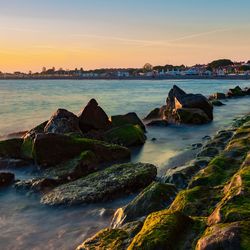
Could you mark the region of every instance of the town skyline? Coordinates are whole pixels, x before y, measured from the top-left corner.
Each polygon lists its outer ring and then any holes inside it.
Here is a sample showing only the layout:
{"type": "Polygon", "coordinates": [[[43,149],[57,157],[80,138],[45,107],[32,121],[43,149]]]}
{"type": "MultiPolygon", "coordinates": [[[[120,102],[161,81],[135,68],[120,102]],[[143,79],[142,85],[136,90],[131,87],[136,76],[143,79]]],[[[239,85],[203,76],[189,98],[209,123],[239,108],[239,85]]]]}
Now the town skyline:
{"type": "Polygon", "coordinates": [[[83,65],[85,69],[104,68],[126,68],[131,67],[136,68],[148,61],[154,65],[172,64],[177,65],[183,64],[188,65],[193,65],[197,63],[205,64],[216,58],[231,58],[235,61],[243,61],[250,56],[250,17],[248,13],[250,2],[245,0],[230,2],[224,0],[218,1],[212,0],[208,2],[204,0],[178,1],[158,0],[154,2],[147,0],[128,1],[124,2],[112,0],[103,1],[99,0],[87,0],[81,1],[75,0],[71,2],[64,0],[46,1],[33,1],[29,0],[21,1],[15,0],[11,1],[1,0],[0,19],[1,23],[0,28],[1,35],[0,48],[0,70],[4,72],[22,71],[26,72],[30,70],[34,72],[40,70],[44,65],[48,68],[56,67],[69,68],[75,67],[79,68],[83,65]]]}

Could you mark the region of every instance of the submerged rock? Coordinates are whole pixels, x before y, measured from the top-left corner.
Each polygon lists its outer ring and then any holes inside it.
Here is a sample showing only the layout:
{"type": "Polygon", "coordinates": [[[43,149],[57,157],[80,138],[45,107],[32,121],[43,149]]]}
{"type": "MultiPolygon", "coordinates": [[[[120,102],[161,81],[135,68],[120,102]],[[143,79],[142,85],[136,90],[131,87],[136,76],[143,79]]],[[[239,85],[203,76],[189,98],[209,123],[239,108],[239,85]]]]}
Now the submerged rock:
{"type": "Polygon", "coordinates": [[[79,125],[82,132],[85,133],[91,130],[100,130],[109,128],[111,125],[111,123],[107,115],[101,107],[100,107],[95,99],[91,99],[83,110],[79,116],[79,125]]]}
{"type": "Polygon", "coordinates": [[[222,99],[226,99],[226,95],[223,93],[218,92],[216,93],[215,93],[208,98],[211,100],[216,99],[214,100],[222,99]]]}
{"type": "Polygon", "coordinates": [[[128,124],[133,125],[138,125],[144,132],[145,130],[145,126],[141,120],[140,119],[135,112],[131,112],[124,115],[121,115],[111,116],[111,120],[113,128],[114,127],[118,127],[123,126],[128,124]]]}
{"type": "Polygon", "coordinates": [[[147,122],[147,126],[163,127],[165,127],[169,125],[169,123],[165,120],[154,120],[152,121],[148,123],[147,122]]]}
{"type": "Polygon", "coordinates": [[[119,227],[125,223],[129,222],[134,221],[153,212],[165,209],[170,205],[177,193],[175,186],[168,184],[154,182],[150,185],[139,194],[126,206],[118,209],[115,214],[112,220],[111,227],[115,228],[119,227]]]}
{"type": "Polygon", "coordinates": [[[213,106],[221,106],[225,105],[225,104],[218,100],[212,100],[211,102],[213,106]]]}
{"type": "Polygon", "coordinates": [[[9,186],[10,185],[14,182],[15,176],[13,173],[4,172],[0,172],[0,188],[3,187],[9,186]]]}
{"type": "Polygon", "coordinates": [[[129,147],[130,146],[132,146],[141,145],[145,143],[146,137],[144,134],[144,132],[140,126],[138,125],[134,125],[129,124],[111,129],[104,133],[103,136],[104,140],[108,142],[117,144],[129,147]]]}
{"type": "Polygon", "coordinates": [[[125,164],[114,165],[106,169],[89,175],[85,177],[69,183],[61,185],[53,190],[42,197],[41,202],[48,205],[74,205],[84,203],[91,203],[109,200],[134,192],[149,185],[155,178],[157,173],[157,170],[155,166],[150,164],[136,163],[137,164],[130,163],[125,164]]]}
{"type": "Polygon", "coordinates": [[[65,109],[58,109],[52,116],[49,120],[44,129],[44,132],[47,133],[57,133],[61,134],[72,133],[81,133],[81,131],[79,127],[79,121],[78,117],[74,114],[70,112],[65,109]]]}

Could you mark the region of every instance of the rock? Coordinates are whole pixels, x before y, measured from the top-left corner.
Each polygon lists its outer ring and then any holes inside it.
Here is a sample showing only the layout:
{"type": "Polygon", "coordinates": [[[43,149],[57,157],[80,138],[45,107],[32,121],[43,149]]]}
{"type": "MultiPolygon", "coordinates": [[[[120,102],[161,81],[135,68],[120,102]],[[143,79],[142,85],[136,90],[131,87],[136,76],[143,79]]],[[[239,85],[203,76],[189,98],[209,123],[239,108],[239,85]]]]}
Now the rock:
{"type": "Polygon", "coordinates": [[[194,124],[200,124],[207,123],[211,121],[204,111],[200,109],[192,108],[180,108],[176,110],[175,120],[179,123],[194,124]]]}
{"type": "Polygon", "coordinates": [[[114,127],[119,127],[128,124],[132,125],[136,125],[140,126],[143,131],[145,131],[145,127],[141,120],[140,119],[135,112],[131,112],[124,115],[121,115],[111,116],[111,120],[113,128],[114,127]]]}
{"type": "Polygon", "coordinates": [[[48,121],[46,121],[38,125],[37,126],[30,130],[23,136],[24,140],[30,139],[31,140],[35,139],[36,135],[40,133],[44,133],[45,126],[47,125],[48,121]]]}
{"type": "Polygon", "coordinates": [[[54,189],[50,192],[44,195],[41,200],[42,204],[53,205],[73,205],[85,203],[93,203],[103,201],[111,200],[120,196],[123,196],[132,192],[134,192],[149,185],[155,178],[157,173],[157,170],[155,166],[150,164],[136,163],[134,164],[130,163],[125,164],[114,165],[104,170],[96,172],[72,182],[62,185],[54,189]]]}
{"type": "Polygon", "coordinates": [[[218,100],[212,100],[211,102],[213,106],[221,106],[225,105],[225,104],[218,100]]]}
{"type": "Polygon", "coordinates": [[[6,172],[0,172],[0,187],[5,187],[10,185],[14,182],[15,176],[14,174],[6,172]]]}
{"type": "Polygon", "coordinates": [[[167,210],[163,210],[161,211],[152,213],[147,217],[141,230],[134,238],[130,245],[129,244],[128,250],[151,249],[159,250],[168,249],[183,249],[178,247],[182,242],[183,237],[188,229],[192,226],[192,219],[178,212],[176,213],[172,213],[167,210]]]}
{"type": "Polygon", "coordinates": [[[145,125],[149,126],[164,127],[168,126],[169,125],[167,121],[165,120],[153,120],[145,125]]]}
{"type": "Polygon", "coordinates": [[[145,143],[146,137],[144,134],[144,132],[139,125],[134,125],[129,124],[114,128],[110,130],[109,130],[103,134],[103,139],[108,142],[117,144],[129,147],[130,146],[134,146],[141,145],[145,143]]]}
{"type": "Polygon", "coordinates": [[[216,100],[221,99],[226,99],[226,95],[223,93],[216,92],[218,93],[214,93],[211,97],[211,100],[216,99],[216,100]]]}
{"type": "Polygon", "coordinates": [[[206,97],[200,94],[187,94],[181,89],[175,85],[174,85],[172,89],[170,91],[168,95],[166,103],[167,103],[167,120],[175,120],[175,112],[176,114],[178,109],[195,109],[196,111],[195,113],[201,113],[196,110],[199,109],[204,112],[210,121],[213,119],[213,107],[209,102],[206,97]]]}
{"type": "Polygon", "coordinates": [[[83,110],[79,116],[79,125],[82,132],[85,133],[91,130],[101,130],[105,129],[110,128],[111,124],[107,115],[101,107],[100,107],[95,99],[91,99],[83,110]]]}
{"type": "Polygon", "coordinates": [[[19,181],[15,183],[15,188],[19,191],[26,191],[30,190],[34,192],[38,192],[45,193],[51,190],[60,184],[59,183],[57,180],[48,178],[37,178],[35,179],[31,179],[19,181]]]}
{"type": "Polygon", "coordinates": [[[152,120],[165,119],[166,105],[165,105],[160,108],[156,108],[149,113],[143,120],[147,121],[148,120],[152,120]]]}
{"type": "Polygon", "coordinates": [[[201,152],[200,151],[197,155],[197,157],[214,157],[219,154],[219,150],[215,147],[204,147],[201,152]]]}
{"type": "Polygon", "coordinates": [[[195,150],[202,147],[202,143],[197,143],[190,145],[192,146],[192,150],[195,150]]]}
{"type": "Polygon", "coordinates": [[[22,158],[21,152],[21,148],[23,143],[23,139],[19,138],[13,138],[15,139],[10,139],[2,141],[0,141],[0,157],[7,158],[13,158],[15,159],[22,158]]]}
{"type": "Polygon", "coordinates": [[[237,250],[244,249],[241,245],[241,234],[245,234],[241,231],[241,224],[239,223],[233,223],[231,224],[219,224],[212,227],[207,228],[204,234],[198,241],[195,249],[200,250],[212,250],[216,249],[227,250],[237,250]]]}
{"type": "Polygon", "coordinates": [[[64,135],[58,134],[38,134],[34,141],[33,150],[33,154],[38,165],[45,167],[54,166],[72,159],[79,156],[83,152],[87,150],[91,151],[96,155],[97,155],[101,162],[111,162],[128,159],[130,156],[130,151],[126,148],[117,145],[105,143],[105,142],[84,138],[76,138],[64,135]]]}
{"type": "Polygon", "coordinates": [[[242,90],[244,95],[250,95],[250,88],[246,87],[242,90]]]}
{"type": "Polygon", "coordinates": [[[228,94],[227,92],[228,97],[235,97],[244,96],[244,94],[242,90],[239,86],[234,87],[236,88],[230,89],[229,88],[228,94]]]}
{"type": "Polygon", "coordinates": [[[114,215],[111,225],[112,228],[116,228],[119,227],[125,223],[129,222],[134,221],[153,212],[165,209],[169,206],[175,197],[177,193],[175,186],[161,183],[154,182],[146,188],[133,199],[129,204],[122,208],[119,208],[114,215]]]}
{"type": "Polygon", "coordinates": [[[81,131],[79,127],[79,121],[78,117],[74,114],[70,112],[65,109],[58,109],[52,116],[49,120],[44,129],[44,132],[47,133],[56,133],[60,134],[73,133],[81,133],[81,131]]]}

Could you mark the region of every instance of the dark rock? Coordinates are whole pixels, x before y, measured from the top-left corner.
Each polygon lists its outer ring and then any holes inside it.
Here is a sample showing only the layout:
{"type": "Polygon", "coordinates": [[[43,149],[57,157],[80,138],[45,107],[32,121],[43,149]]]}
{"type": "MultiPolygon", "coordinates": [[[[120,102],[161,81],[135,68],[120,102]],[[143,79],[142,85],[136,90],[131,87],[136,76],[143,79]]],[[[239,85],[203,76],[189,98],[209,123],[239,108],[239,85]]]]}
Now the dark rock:
{"type": "Polygon", "coordinates": [[[147,126],[153,126],[160,127],[164,127],[168,126],[168,122],[165,120],[154,120],[152,121],[148,123],[147,122],[147,126]]]}
{"type": "Polygon", "coordinates": [[[144,119],[145,121],[148,120],[164,119],[165,119],[166,105],[165,105],[160,108],[156,108],[149,113],[144,119]]]}
{"type": "Polygon", "coordinates": [[[0,157],[5,158],[13,158],[15,159],[22,158],[21,152],[21,148],[23,143],[23,139],[19,138],[13,138],[15,139],[10,139],[2,141],[0,141],[0,157]]]}
{"type": "Polygon", "coordinates": [[[211,121],[204,111],[200,109],[190,108],[180,108],[176,110],[175,121],[179,123],[194,124],[202,124],[207,123],[211,121]]]}
{"type": "Polygon", "coordinates": [[[105,129],[110,128],[111,124],[107,115],[101,107],[100,107],[95,99],[91,99],[83,110],[79,116],[79,125],[82,132],[85,133],[91,130],[101,130],[105,129]]]}
{"type": "Polygon", "coordinates": [[[214,99],[218,100],[219,99],[226,99],[226,95],[223,93],[216,92],[218,93],[214,93],[212,96],[211,95],[209,99],[213,100],[214,99]]]}
{"type": "Polygon", "coordinates": [[[33,162],[28,161],[23,159],[4,158],[0,158],[0,169],[6,169],[19,168],[27,166],[30,166],[33,162]]]}
{"type": "Polygon", "coordinates": [[[202,147],[202,144],[200,143],[194,143],[196,144],[192,144],[192,150],[195,150],[202,147]]]}
{"type": "Polygon", "coordinates": [[[134,146],[141,145],[145,143],[146,137],[144,134],[144,132],[139,125],[134,125],[128,124],[120,127],[116,127],[110,130],[106,131],[103,135],[103,139],[108,142],[117,144],[129,147],[130,146],[134,146]]]}
{"type": "Polygon", "coordinates": [[[35,139],[33,149],[33,154],[38,165],[46,167],[50,166],[54,166],[79,156],[83,152],[87,150],[91,151],[98,156],[101,162],[112,162],[127,159],[130,157],[130,152],[127,148],[112,144],[110,144],[100,141],[84,138],[74,138],[69,136],[58,134],[54,134],[38,134],[35,139]]]}
{"type": "Polygon", "coordinates": [[[113,128],[114,127],[119,127],[128,124],[132,125],[136,125],[140,126],[143,131],[145,131],[145,127],[141,120],[140,119],[135,112],[131,112],[124,115],[121,115],[111,116],[111,120],[113,128]]]}
{"type": "Polygon", "coordinates": [[[134,221],[153,212],[165,209],[169,206],[175,197],[177,193],[175,186],[168,184],[153,182],[153,183],[136,196],[129,204],[124,207],[118,209],[114,215],[112,220],[111,227],[115,228],[119,227],[125,223],[129,222],[134,221]]]}
{"type": "Polygon", "coordinates": [[[205,136],[201,139],[204,140],[210,140],[212,138],[209,136],[205,136]]]}
{"type": "Polygon", "coordinates": [[[46,125],[44,129],[44,132],[47,133],[56,133],[63,134],[77,132],[75,133],[80,133],[81,131],[79,127],[79,121],[78,117],[74,114],[70,112],[65,109],[58,109],[52,116],[46,125]]]}
{"type": "Polygon", "coordinates": [[[230,89],[229,88],[228,94],[227,92],[228,97],[235,97],[244,96],[244,92],[242,90],[239,86],[234,87],[236,88],[230,89]]]}
{"type": "Polygon", "coordinates": [[[242,90],[245,95],[250,95],[250,88],[246,87],[242,90]]]}
{"type": "Polygon", "coordinates": [[[156,138],[152,138],[151,141],[156,141],[157,139],[156,138]]]}
{"type": "Polygon", "coordinates": [[[187,94],[182,90],[175,85],[174,85],[172,89],[170,91],[167,100],[167,109],[171,117],[176,110],[181,108],[200,109],[204,111],[210,120],[214,119],[213,118],[213,108],[211,104],[209,102],[206,97],[200,94],[187,94]]]}
{"type": "Polygon", "coordinates": [[[219,150],[215,147],[204,147],[201,152],[197,154],[197,157],[214,157],[219,154],[219,150]]]}
{"type": "Polygon", "coordinates": [[[240,223],[234,223],[230,224],[221,224],[210,227],[206,230],[204,234],[199,240],[195,249],[200,250],[212,250],[216,249],[227,250],[238,250],[242,249],[241,246],[241,228],[240,223]]]}
{"type": "Polygon", "coordinates": [[[15,176],[13,173],[4,172],[0,172],[0,187],[5,187],[10,185],[14,182],[15,176]]]}
{"type": "Polygon", "coordinates": [[[42,204],[52,205],[74,205],[84,203],[93,203],[97,202],[110,200],[136,191],[147,186],[156,178],[157,170],[155,166],[150,164],[137,163],[135,164],[129,163],[127,164],[114,165],[104,170],[96,172],[72,182],[62,185],[54,189],[50,192],[44,195],[41,200],[42,204]]]}
{"type": "Polygon", "coordinates": [[[38,125],[32,129],[30,130],[23,136],[24,140],[28,140],[28,139],[32,140],[35,139],[36,135],[42,133],[44,133],[45,126],[47,125],[48,121],[46,121],[38,125]]]}
{"type": "Polygon", "coordinates": [[[215,100],[211,101],[212,105],[215,106],[221,106],[225,105],[225,104],[218,100],[215,100]]]}

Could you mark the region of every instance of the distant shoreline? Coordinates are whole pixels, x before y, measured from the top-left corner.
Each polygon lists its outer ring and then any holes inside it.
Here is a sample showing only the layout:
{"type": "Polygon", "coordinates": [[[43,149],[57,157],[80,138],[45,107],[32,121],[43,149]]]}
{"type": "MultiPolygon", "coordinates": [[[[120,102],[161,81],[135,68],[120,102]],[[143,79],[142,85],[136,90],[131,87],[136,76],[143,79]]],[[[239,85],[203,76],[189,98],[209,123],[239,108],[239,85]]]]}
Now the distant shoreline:
{"type": "Polygon", "coordinates": [[[95,77],[89,77],[69,76],[24,76],[20,77],[10,76],[0,76],[0,80],[190,80],[201,80],[205,79],[210,80],[250,80],[250,75],[236,75],[216,76],[199,76],[192,75],[188,76],[167,76],[147,77],[95,77]]]}

